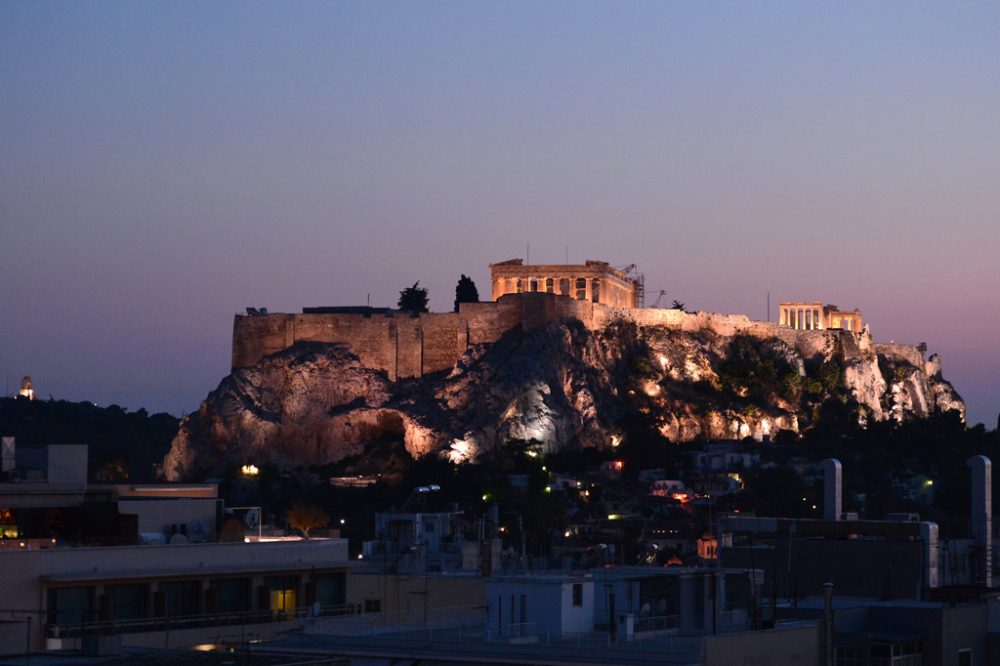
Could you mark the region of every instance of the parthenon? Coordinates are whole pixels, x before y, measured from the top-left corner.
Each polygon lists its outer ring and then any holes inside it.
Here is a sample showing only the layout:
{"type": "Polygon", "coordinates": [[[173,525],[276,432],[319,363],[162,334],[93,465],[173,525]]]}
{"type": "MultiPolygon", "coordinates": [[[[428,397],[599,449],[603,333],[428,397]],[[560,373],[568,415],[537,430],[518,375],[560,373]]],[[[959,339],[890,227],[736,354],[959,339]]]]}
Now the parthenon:
{"type": "Polygon", "coordinates": [[[861,333],[863,324],[861,310],[841,311],[836,306],[817,302],[780,302],[779,307],[779,324],[791,327],[798,330],[811,330],[840,329],[861,333]]]}
{"type": "Polygon", "coordinates": [[[491,264],[492,301],[506,294],[529,292],[540,292],[556,294],[616,307],[641,307],[641,281],[611,266],[606,262],[588,260],[583,264],[545,265],[524,265],[522,258],[491,264]]]}

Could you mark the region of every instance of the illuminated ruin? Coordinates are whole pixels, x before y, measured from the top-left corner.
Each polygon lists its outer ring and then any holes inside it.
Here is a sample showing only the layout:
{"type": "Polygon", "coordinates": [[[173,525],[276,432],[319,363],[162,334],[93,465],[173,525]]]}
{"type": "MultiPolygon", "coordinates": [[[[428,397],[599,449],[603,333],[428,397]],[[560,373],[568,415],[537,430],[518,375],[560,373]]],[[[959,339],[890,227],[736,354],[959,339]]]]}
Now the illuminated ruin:
{"type": "Polygon", "coordinates": [[[513,259],[490,265],[491,274],[492,300],[498,300],[502,295],[529,292],[540,292],[566,296],[579,300],[617,307],[642,307],[642,277],[632,272],[633,267],[623,270],[616,269],[606,262],[589,260],[583,264],[525,265],[522,259],[513,259]]]}
{"type": "Polygon", "coordinates": [[[841,311],[836,306],[817,302],[780,302],[779,307],[779,324],[799,330],[815,330],[840,329],[858,333],[862,331],[863,325],[861,311],[856,309],[851,311],[841,311]]]}

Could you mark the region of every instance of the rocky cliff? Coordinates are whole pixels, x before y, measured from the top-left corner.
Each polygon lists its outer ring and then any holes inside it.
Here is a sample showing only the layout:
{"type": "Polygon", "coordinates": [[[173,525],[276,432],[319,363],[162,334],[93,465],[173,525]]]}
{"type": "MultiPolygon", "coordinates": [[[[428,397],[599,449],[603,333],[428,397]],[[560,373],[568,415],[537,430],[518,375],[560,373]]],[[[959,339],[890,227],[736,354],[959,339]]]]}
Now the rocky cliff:
{"type": "Polygon", "coordinates": [[[215,474],[248,462],[289,466],[330,463],[363,452],[365,443],[384,438],[399,439],[413,457],[437,452],[455,461],[474,460],[484,452],[516,440],[548,451],[567,446],[608,446],[622,417],[639,411],[655,419],[663,435],[673,441],[709,438],[769,437],[783,430],[799,432],[822,420],[824,407],[833,399],[853,410],[859,421],[920,418],[951,410],[965,411],[961,398],[941,375],[940,359],[933,355],[927,362],[914,346],[873,344],[869,335],[838,331],[809,331],[778,337],[641,325],[622,317],[596,332],[571,319],[530,331],[514,328],[494,343],[473,346],[461,355],[450,372],[391,383],[385,373],[366,367],[342,344],[301,342],[227,376],[194,413],[185,418],[164,462],[164,474],[170,481],[215,474]]]}

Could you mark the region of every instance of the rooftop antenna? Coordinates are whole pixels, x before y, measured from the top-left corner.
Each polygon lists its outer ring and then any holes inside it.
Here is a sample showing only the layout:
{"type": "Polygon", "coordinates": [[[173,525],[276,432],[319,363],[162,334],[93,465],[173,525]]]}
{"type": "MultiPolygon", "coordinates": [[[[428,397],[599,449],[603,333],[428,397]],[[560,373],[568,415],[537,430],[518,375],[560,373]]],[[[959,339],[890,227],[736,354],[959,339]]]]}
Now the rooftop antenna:
{"type": "Polygon", "coordinates": [[[367,295],[367,307],[370,307],[370,291],[367,295]]]}
{"type": "Polygon", "coordinates": [[[526,244],[526,262],[525,260],[526,265],[530,265],[530,242],[526,244]]]}
{"type": "Polygon", "coordinates": [[[568,254],[568,246],[569,245],[565,246],[565,262],[568,266],[569,263],[568,254]]]}

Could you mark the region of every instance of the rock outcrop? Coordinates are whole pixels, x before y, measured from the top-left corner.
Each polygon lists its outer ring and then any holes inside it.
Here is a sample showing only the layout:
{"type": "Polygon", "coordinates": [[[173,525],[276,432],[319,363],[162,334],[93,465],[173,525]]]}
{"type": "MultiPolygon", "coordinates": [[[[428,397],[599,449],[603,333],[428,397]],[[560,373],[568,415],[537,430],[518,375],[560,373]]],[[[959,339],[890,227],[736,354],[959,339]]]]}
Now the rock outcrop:
{"type": "Polygon", "coordinates": [[[318,343],[298,343],[293,347],[268,357],[255,366],[232,372],[202,403],[198,411],[183,420],[163,465],[165,478],[174,480],[215,473],[231,465],[274,463],[284,465],[319,464],[362,452],[364,443],[386,434],[402,438],[412,456],[420,456],[430,451],[434,439],[406,413],[387,406],[393,395],[393,387],[382,374],[366,368],[342,345],[318,343]]]}
{"type": "Polygon", "coordinates": [[[363,453],[365,443],[387,437],[401,441],[413,457],[437,452],[456,462],[476,460],[483,453],[516,440],[549,452],[565,446],[606,447],[622,417],[638,411],[650,416],[668,439],[770,437],[784,430],[799,432],[812,426],[821,415],[824,402],[835,397],[854,406],[859,421],[920,418],[955,409],[965,416],[962,400],[942,375],[938,356],[925,361],[915,346],[873,344],[868,334],[829,330],[779,337],[754,335],[745,331],[685,330],[663,326],[640,326],[625,317],[596,332],[572,319],[527,332],[515,327],[495,343],[473,346],[461,355],[450,372],[391,383],[384,372],[368,368],[342,344],[301,342],[226,377],[195,413],[185,418],[164,462],[164,475],[173,481],[218,473],[249,462],[291,466],[328,463],[363,453]]]}

